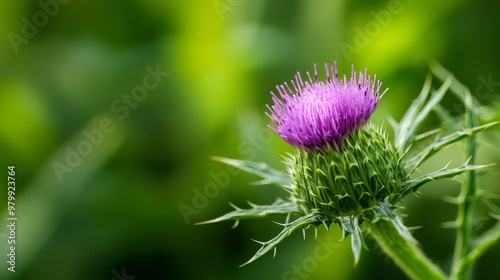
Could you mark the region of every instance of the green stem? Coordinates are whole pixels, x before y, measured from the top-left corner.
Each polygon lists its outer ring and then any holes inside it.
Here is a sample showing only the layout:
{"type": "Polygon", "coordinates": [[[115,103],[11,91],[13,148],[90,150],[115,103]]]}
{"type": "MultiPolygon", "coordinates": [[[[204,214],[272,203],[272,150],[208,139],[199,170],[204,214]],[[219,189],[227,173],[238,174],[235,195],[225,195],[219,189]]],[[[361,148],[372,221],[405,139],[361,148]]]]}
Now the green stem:
{"type": "MultiPolygon", "coordinates": [[[[451,274],[451,279],[470,279],[471,270],[473,263],[464,261],[467,257],[471,250],[472,232],[472,224],[473,208],[477,198],[476,193],[477,189],[476,182],[476,173],[473,171],[469,171],[465,176],[465,180],[462,185],[459,200],[457,222],[457,236],[451,274]]],[[[464,103],[467,109],[466,115],[467,127],[474,127],[477,123],[475,111],[472,103],[472,99],[469,90],[464,90],[464,103]]],[[[470,165],[475,165],[476,149],[476,135],[471,135],[466,142],[466,156],[469,160],[470,165]]]]}
{"type": "Polygon", "coordinates": [[[479,239],[477,241],[474,247],[471,251],[463,261],[461,266],[468,266],[473,264],[478,259],[487,252],[487,250],[496,244],[500,239],[500,222],[497,222],[497,224],[489,230],[479,239]]]}
{"type": "Polygon", "coordinates": [[[442,271],[424,255],[424,254],[417,246],[414,240],[409,240],[400,234],[396,227],[390,220],[381,219],[374,223],[365,223],[367,228],[372,236],[387,255],[391,257],[394,261],[403,271],[406,275],[412,279],[446,279],[446,277],[442,271]]]}

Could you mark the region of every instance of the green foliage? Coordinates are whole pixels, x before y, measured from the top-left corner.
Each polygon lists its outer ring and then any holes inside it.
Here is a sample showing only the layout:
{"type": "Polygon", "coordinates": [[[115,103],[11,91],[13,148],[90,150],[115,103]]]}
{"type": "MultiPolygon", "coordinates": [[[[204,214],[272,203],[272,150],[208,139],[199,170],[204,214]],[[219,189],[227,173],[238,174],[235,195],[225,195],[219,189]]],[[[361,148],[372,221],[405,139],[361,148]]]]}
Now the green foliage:
{"type": "Polygon", "coordinates": [[[496,232],[489,232],[478,242],[484,250],[471,252],[470,225],[471,203],[477,199],[475,171],[490,165],[474,165],[475,151],[475,135],[497,123],[491,123],[480,126],[476,125],[474,108],[469,93],[458,94],[466,109],[464,128],[444,136],[437,136],[427,147],[415,152],[412,148],[413,144],[441,131],[439,130],[419,131],[434,109],[442,119],[450,123],[452,118],[439,104],[452,84],[456,88],[453,77],[448,74],[437,91],[431,90],[431,76],[427,77],[424,87],[400,122],[392,124],[395,132],[394,146],[388,140],[385,134],[371,124],[365,125],[348,135],[338,147],[331,146],[320,149],[300,149],[285,159],[289,176],[271,168],[266,164],[219,158],[217,160],[262,177],[261,183],[277,184],[292,195],[287,200],[279,199],[273,204],[265,206],[251,204],[252,209],[239,209],[205,223],[263,217],[273,214],[281,214],[287,217],[283,230],[274,238],[266,242],[258,242],[263,245],[252,258],[243,265],[248,264],[273,249],[295,230],[323,224],[327,228],[334,223],[339,224],[345,238],[350,235],[355,264],[359,261],[361,250],[364,246],[362,224],[383,249],[409,277],[416,279],[445,279],[444,273],[420,251],[406,226],[401,221],[398,209],[401,199],[408,194],[417,192],[420,187],[429,182],[444,178],[452,178],[468,172],[462,188],[457,225],[459,235],[452,277],[465,278],[473,261],[500,238],[496,232]],[[444,148],[462,140],[467,140],[466,161],[463,165],[455,168],[446,167],[414,178],[410,177],[422,163],[444,148]],[[290,216],[299,217],[288,223],[290,216]]]}
{"type": "MultiPolygon", "coordinates": [[[[283,199],[278,198],[273,204],[269,205],[257,205],[249,202],[251,209],[242,209],[234,205],[230,205],[236,210],[214,219],[202,222],[196,224],[205,224],[218,222],[228,220],[236,220],[236,222],[242,219],[246,219],[266,217],[266,216],[279,214],[283,215],[300,214],[304,214],[301,210],[295,203],[282,200],[283,199]]],[[[234,225],[237,226],[237,223],[234,225]]]]}
{"type": "Polygon", "coordinates": [[[282,187],[286,189],[291,189],[293,185],[293,180],[288,175],[281,172],[271,167],[265,163],[257,163],[250,161],[231,159],[220,157],[213,157],[214,160],[227,164],[242,170],[258,176],[262,178],[263,180],[254,183],[260,185],[270,184],[271,185],[276,185],[282,187]]]}

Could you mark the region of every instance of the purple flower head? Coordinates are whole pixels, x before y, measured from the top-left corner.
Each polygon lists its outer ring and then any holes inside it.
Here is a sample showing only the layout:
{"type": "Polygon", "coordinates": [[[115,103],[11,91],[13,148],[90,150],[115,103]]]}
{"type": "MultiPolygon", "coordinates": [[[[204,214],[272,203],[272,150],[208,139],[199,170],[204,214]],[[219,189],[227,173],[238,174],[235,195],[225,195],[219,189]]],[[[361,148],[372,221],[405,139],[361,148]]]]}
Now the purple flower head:
{"type": "Polygon", "coordinates": [[[271,92],[274,105],[267,107],[271,113],[267,113],[273,123],[272,130],[288,143],[296,147],[313,148],[319,148],[331,145],[336,147],[341,143],[348,133],[354,131],[367,121],[375,110],[379,100],[385,92],[379,93],[382,83],[376,79],[376,74],[372,79],[367,73],[367,68],[364,73],[360,72],[357,80],[353,64],[350,80],[344,74],[343,79],[339,79],[336,61],[333,67],[329,67],[325,62],[326,74],[326,82],[318,81],[317,69],[315,64],[315,79],[314,83],[308,71],[309,81],[303,81],[299,72],[295,77],[295,81],[291,80],[293,91],[286,82],[276,87],[281,99],[271,92]]]}

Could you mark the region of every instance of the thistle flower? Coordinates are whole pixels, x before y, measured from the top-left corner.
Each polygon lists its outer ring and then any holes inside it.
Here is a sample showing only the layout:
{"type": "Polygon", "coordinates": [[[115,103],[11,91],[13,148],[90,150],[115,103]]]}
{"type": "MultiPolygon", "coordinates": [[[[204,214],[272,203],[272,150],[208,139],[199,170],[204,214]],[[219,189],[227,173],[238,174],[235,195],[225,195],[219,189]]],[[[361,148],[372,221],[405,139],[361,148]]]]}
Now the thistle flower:
{"type": "MultiPolygon", "coordinates": [[[[430,77],[426,82],[422,91],[399,123],[393,123],[395,137],[392,143],[381,128],[371,124],[369,120],[385,91],[380,95],[382,83],[368,75],[366,70],[357,76],[353,66],[350,79],[345,76],[339,80],[336,62],[333,67],[326,66],[326,81],[319,81],[316,66],[314,82],[308,72],[308,81],[303,81],[300,74],[296,75],[291,87],[286,83],[277,87],[280,98],[272,93],[273,105],[268,107],[273,130],[285,141],[298,149],[285,159],[288,172],[283,173],[270,167],[266,164],[223,158],[215,158],[220,161],[257,175],[264,179],[261,183],[278,185],[289,194],[289,198],[279,198],[271,205],[250,204],[251,209],[243,209],[233,206],[235,210],[220,217],[203,223],[210,223],[234,219],[237,225],[239,220],[274,215],[286,215],[284,229],[274,238],[265,242],[259,242],[262,246],[246,264],[253,261],[271,250],[276,251],[276,246],[295,230],[300,229],[304,231],[311,226],[323,225],[328,229],[331,224],[339,224],[344,238],[350,235],[355,262],[359,260],[361,249],[364,245],[363,232],[372,234],[387,254],[394,258],[410,277],[422,279],[442,279],[444,274],[421,253],[408,230],[398,216],[401,198],[416,191],[427,182],[476,170],[485,166],[469,165],[467,160],[462,166],[455,168],[445,168],[414,178],[410,177],[419,166],[442,148],[473,135],[495,124],[477,126],[470,119],[474,115],[470,114],[466,122],[469,126],[444,136],[439,135],[440,129],[417,134],[432,109],[439,110],[438,104],[451,85],[452,76],[445,80],[441,87],[430,96],[430,77]],[[415,143],[431,135],[437,136],[425,149],[415,151],[409,148],[415,143]]],[[[457,94],[467,108],[472,108],[469,94],[465,93],[457,94]]],[[[440,115],[444,121],[453,118],[440,109],[440,115]]]]}
{"type": "Polygon", "coordinates": [[[316,211],[333,219],[344,216],[360,214],[390,196],[406,178],[405,172],[398,162],[398,153],[382,132],[367,123],[383,94],[379,95],[382,84],[374,75],[373,81],[366,70],[357,79],[353,65],[350,80],[345,75],[339,80],[337,66],[329,67],[325,63],[326,75],[326,82],[318,81],[317,69],[315,66],[315,82],[308,73],[309,81],[304,83],[299,73],[292,82],[294,93],[286,83],[277,87],[281,99],[271,92],[274,105],[268,108],[271,112],[270,117],[274,124],[273,130],[287,142],[298,148],[295,155],[291,155],[287,161],[289,173],[294,180],[295,187],[292,196],[307,214],[316,211]]]}
{"type": "Polygon", "coordinates": [[[360,73],[357,81],[353,64],[349,81],[344,74],[343,80],[339,80],[336,62],[329,70],[328,64],[325,64],[327,81],[318,81],[318,72],[315,64],[315,82],[308,73],[309,81],[304,82],[298,72],[295,77],[295,81],[291,80],[294,90],[293,92],[287,83],[276,87],[281,99],[271,92],[274,105],[268,108],[272,114],[268,114],[274,124],[273,130],[282,138],[291,145],[305,148],[324,147],[328,145],[339,146],[348,133],[359,128],[362,124],[366,123],[376,108],[381,97],[379,93],[382,83],[377,80],[375,75],[372,81],[365,68],[364,73],[360,73]]]}

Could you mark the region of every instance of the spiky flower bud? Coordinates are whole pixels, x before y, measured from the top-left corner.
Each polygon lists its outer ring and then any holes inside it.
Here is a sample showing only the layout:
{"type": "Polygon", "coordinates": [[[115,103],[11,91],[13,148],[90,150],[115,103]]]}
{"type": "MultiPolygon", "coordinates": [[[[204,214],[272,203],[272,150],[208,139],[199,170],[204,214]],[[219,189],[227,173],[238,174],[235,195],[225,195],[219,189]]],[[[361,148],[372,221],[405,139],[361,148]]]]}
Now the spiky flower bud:
{"type": "Polygon", "coordinates": [[[338,147],[328,146],[321,149],[299,149],[288,161],[289,172],[295,183],[295,191],[293,195],[306,213],[317,211],[329,217],[333,220],[339,217],[360,214],[388,198],[391,202],[397,202],[400,198],[397,191],[407,177],[405,172],[399,161],[399,154],[381,131],[371,125],[365,125],[359,129],[348,133],[338,147]]]}

